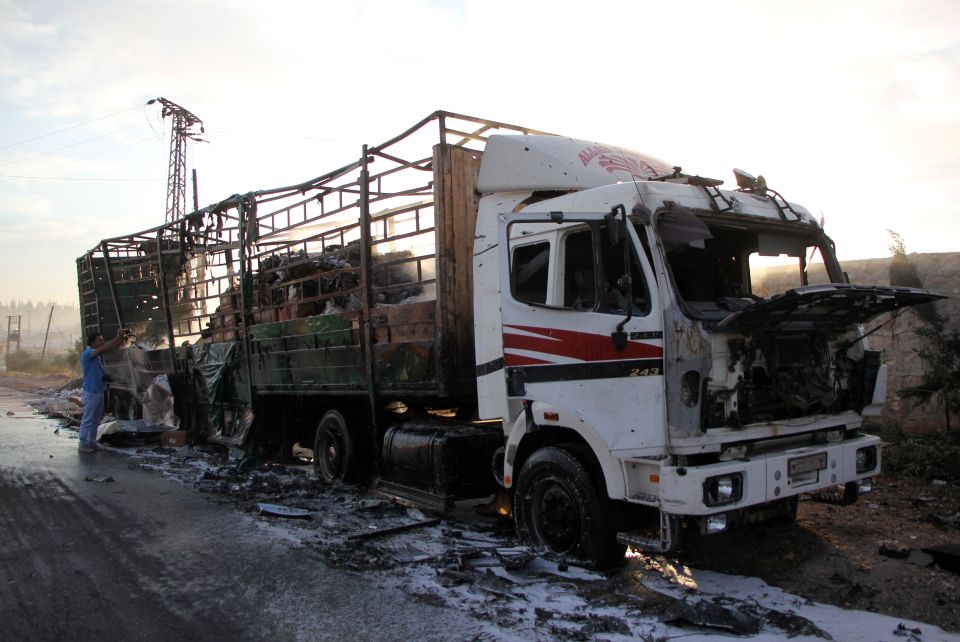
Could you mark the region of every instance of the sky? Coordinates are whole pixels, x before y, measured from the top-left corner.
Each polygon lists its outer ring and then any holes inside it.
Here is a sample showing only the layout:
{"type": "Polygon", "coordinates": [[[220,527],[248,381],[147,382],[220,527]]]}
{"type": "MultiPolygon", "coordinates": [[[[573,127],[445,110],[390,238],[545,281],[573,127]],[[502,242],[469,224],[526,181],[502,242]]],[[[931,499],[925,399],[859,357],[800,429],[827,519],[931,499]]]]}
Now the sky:
{"type": "Polygon", "coordinates": [[[153,1],[129,0],[0,0],[0,299],[77,301],[75,259],[102,240],[164,223],[170,124],[148,100],[162,95],[203,119],[206,142],[188,146],[187,170],[197,169],[200,207],[230,195],[297,183],[358,159],[362,145],[381,143],[438,109],[614,144],[660,157],[693,173],[723,179],[734,188],[732,167],[765,176],[769,186],[822,218],[842,260],[888,256],[889,228],[901,234],[909,252],[960,251],[960,4],[954,0],[646,1],[569,2],[562,0],[374,0],[251,3],[227,0],[153,1]]]}

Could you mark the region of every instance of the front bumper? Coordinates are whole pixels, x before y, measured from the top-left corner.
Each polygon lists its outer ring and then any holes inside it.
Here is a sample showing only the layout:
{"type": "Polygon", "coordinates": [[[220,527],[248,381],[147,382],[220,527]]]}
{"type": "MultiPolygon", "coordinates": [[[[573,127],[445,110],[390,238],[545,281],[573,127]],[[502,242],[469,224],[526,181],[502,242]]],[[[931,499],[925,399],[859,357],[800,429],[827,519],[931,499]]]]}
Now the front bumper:
{"type": "Polygon", "coordinates": [[[705,516],[769,503],[806,493],[817,492],[877,475],[880,470],[880,438],[869,435],[863,435],[843,441],[765,453],[742,459],[699,466],[662,466],[659,475],[659,501],[661,512],[679,516],[705,516]],[[718,504],[712,500],[706,489],[718,479],[737,478],[737,493],[718,504]],[[865,466],[863,452],[859,471],[856,454],[863,449],[872,449],[873,456],[868,458],[865,466]]]}

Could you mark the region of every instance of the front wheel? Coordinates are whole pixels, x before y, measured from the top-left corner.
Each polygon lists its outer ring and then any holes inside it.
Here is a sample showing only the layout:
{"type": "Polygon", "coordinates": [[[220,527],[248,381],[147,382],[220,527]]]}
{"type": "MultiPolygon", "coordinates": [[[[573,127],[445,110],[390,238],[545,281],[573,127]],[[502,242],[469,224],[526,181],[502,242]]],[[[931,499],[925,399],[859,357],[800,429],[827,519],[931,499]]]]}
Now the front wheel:
{"type": "Polygon", "coordinates": [[[360,465],[357,449],[357,445],[351,433],[344,416],[337,410],[330,410],[324,414],[316,430],[314,444],[314,466],[315,472],[319,478],[327,482],[352,481],[358,476],[360,465]]]}
{"type": "Polygon", "coordinates": [[[517,532],[522,541],[538,549],[590,562],[597,568],[608,568],[622,563],[625,547],[617,543],[613,517],[609,500],[598,493],[595,484],[581,462],[568,451],[555,447],[546,447],[538,450],[524,463],[514,493],[514,513],[517,532]]]}

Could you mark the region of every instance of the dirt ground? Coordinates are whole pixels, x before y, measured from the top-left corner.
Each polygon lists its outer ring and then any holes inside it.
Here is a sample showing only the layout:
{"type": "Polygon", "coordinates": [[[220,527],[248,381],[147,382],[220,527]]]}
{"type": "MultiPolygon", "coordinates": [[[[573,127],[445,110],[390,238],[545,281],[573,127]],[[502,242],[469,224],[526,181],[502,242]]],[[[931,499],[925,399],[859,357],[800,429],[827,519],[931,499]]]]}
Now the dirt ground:
{"type": "MultiPolygon", "coordinates": [[[[40,389],[49,388],[61,388],[65,387],[69,384],[74,385],[67,376],[61,375],[45,375],[17,372],[0,372],[0,386],[17,390],[28,392],[32,392],[40,389]]],[[[83,380],[77,379],[75,385],[79,388],[83,380]]]]}
{"type": "MultiPolygon", "coordinates": [[[[943,569],[922,549],[941,545],[960,546],[960,484],[924,481],[884,474],[875,480],[873,492],[863,497],[853,506],[842,507],[802,500],[796,523],[767,525],[711,536],[686,538],[676,555],[680,563],[696,568],[756,577],[810,601],[869,611],[930,623],[952,632],[960,632],[960,572],[943,569]]],[[[26,391],[63,386],[68,382],[64,377],[0,373],[0,386],[26,391]]]]}
{"type": "Polygon", "coordinates": [[[854,506],[840,507],[809,501],[800,503],[796,524],[770,525],[696,539],[683,546],[677,555],[685,564],[693,567],[760,578],[791,593],[816,602],[869,611],[926,622],[952,632],[960,632],[960,573],[942,569],[921,549],[946,544],[960,545],[960,487],[955,483],[942,485],[883,474],[875,480],[873,492],[860,498],[854,506]],[[880,553],[882,547],[888,552],[907,556],[899,560],[880,553]]]}

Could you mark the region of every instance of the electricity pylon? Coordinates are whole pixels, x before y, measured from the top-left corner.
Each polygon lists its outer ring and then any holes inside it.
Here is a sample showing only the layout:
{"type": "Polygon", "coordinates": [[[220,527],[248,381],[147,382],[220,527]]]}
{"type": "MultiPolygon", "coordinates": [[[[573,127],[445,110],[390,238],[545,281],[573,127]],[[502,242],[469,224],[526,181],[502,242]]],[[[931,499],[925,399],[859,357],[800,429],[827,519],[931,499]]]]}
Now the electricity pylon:
{"type": "Polygon", "coordinates": [[[162,105],[162,117],[172,117],[172,126],[171,133],[165,220],[169,223],[179,219],[185,214],[186,192],[186,141],[191,140],[199,142],[204,142],[198,136],[204,132],[202,121],[190,111],[163,97],[149,100],[148,105],[158,102],[162,105]],[[199,124],[199,133],[194,129],[199,124]]]}

